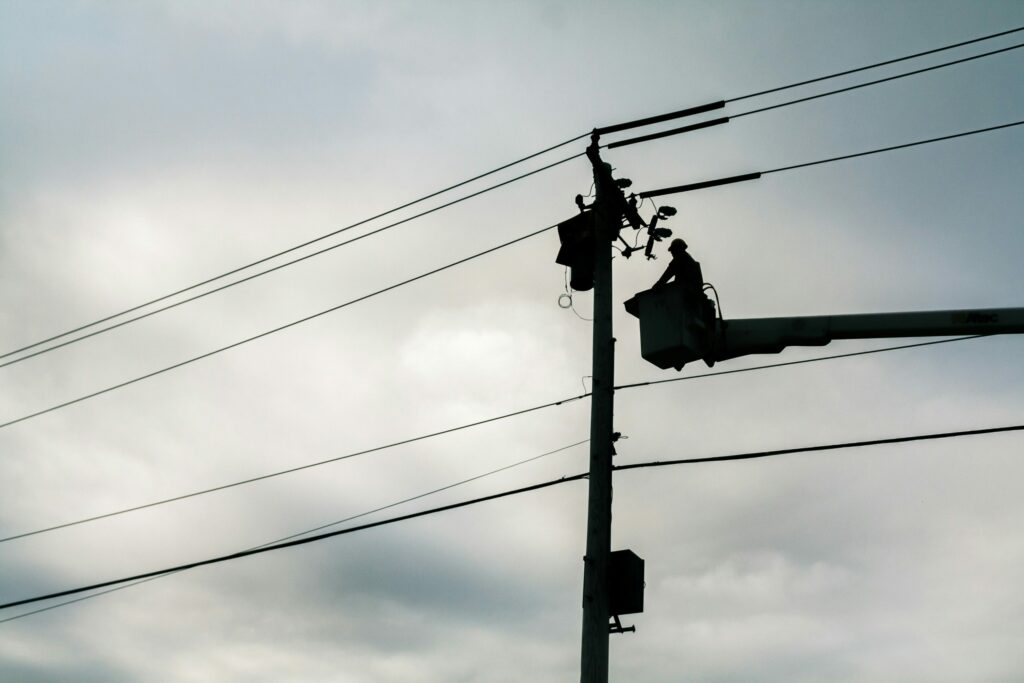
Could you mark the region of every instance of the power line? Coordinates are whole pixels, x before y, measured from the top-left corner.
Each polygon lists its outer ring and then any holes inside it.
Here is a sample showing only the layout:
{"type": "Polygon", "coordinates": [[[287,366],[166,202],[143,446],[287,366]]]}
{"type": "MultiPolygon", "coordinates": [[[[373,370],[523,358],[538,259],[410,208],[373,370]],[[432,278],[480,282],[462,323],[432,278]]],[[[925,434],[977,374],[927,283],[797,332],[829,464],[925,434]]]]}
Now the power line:
{"type": "MultiPolygon", "coordinates": [[[[0,355],[2,359],[76,333],[187,292],[300,249],[453,190],[584,138],[590,133],[584,133],[491,170],[344,227],[245,264],[196,283],[85,324],[0,355]]],[[[822,81],[980,42],[1022,31],[1024,27],[1020,27],[909,55],[822,76],[679,111],[597,129],[603,134],[701,113],[722,107],[726,104],[822,81]]],[[[349,243],[356,240],[350,240],[238,281],[152,312],[104,329],[46,349],[43,353],[141,319],[266,274],[349,243]]],[[[873,82],[738,114],[734,118],[891,80],[1020,47],[1016,46],[873,82]]],[[[728,121],[727,117],[722,119],[646,136],[642,139],[652,139],[728,121]]],[[[456,203],[452,202],[385,227],[392,227],[456,203]]],[[[458,200],[461,201],[533,174],[529,173],[458,200]]],[[[0,367],[40,354],[35,353],[4,364],[0,367]]],[[[621,146],[632,141],[619,141],[609,146],[621,146]]],[[[357,239],[381,232],[375,229],[357,239]]],[[[567,160],[537,170],[546,170],[567,160]]]]}
{"type": "Polygon", "coordinates": [[[834,95],[904,78],[910,76],[928,72],[1014,50],[1024,47],[1024,43],[1022,43],[992,51],[903,73],[851,86],[755,109],[732,115],[730,118],[734,119],[742,117],[834,95]]]}
{"type": "MultiPolygon", "coordinates": [[[[238,559],[250,556],[298,546],[360,531],[383,526],[502,498],[543,489],[567,482],[580,480],[588,477],[587,473],[580,473],[536,484],[366,524],[225,555],[75,588],[0,604],[0,609],[4,609],[98,589],[238,559]]],[[[919,441],[954,438],[1024,430],[1024,424],[996,427],[848,442],[720,456],[639,463],[613,467],[618,470],[763,458],[795,453],[854,448],[919,441]]]]}
{"type": "Polygon", "coordinates": [[[682,381],[695,380],[710,377],[749,372],[797,365],[880,353],[949,343],[981,338],[989,335],[975,335],[915,343],[880,348],[784,362],[693,375],[625,384],[616,386],[614,390],[620,390],[682,381]]]}
{"type": "MultiPolygon", "coordinates": [[[[396,212],[516,165],[584,138],[589,134],[584,134],[569,139],[489,171],[423,196],[401,205],[320,236],[269,255],[188,286],[128,308],[91,322],[2,354],[0,358],[5,358],[100,324],[219,280],[247,269],[321,241],[396,212]]],[[[460,199],[459,201],[478,195],[563,162],[567,159],[514,179],[494,186],[460,199]]],[[[443,206],[394,224],[397,225],[458,202],[451,202],[443,206]]],[[[304,259],[298,259],[286,265],[290,265],[304,259]]],[[[265,274],[277,269],[272,269],[260,274],[265,274]]],[[[312,256],[327,250],[321,250],[312,256]]]]}
{"type": "MultiPolygon", "coordinates": [[[[253,548],[259,548],[289,540],[348,522],[410,502],[424,498],[490,476],[587,443],[589,438],[581,441],[546,452],[460,481],[397,501],[323,525],[265,543],[253,548]]],[[[173,572],[145,578],[135,582],[122,584],[102,591],[20,614],[4,619],[0,619],[0,623],[4,623],[111,593],[177,573],[173,572]]]]}
{"type": "Polygon", "coordinates": [[[829,74],[814,78],[748,94],[726,100],[727,103],[735,102],[785,90],[884,66],[976,43],[1019,32],[1024,31],[1023,26],[957,43],[867,65],[829,74]]]}
{"type": "Polygon", "coordinates": [[[693,183],[638,193],[638,197],[647,198],[690,191],[757,179],[764,175],[818,165],[922,145],[989,132],[996,130],[1018,126],[1024,124],[1024,120],[987,127],[944,136],[891,146],[850,154],[780,167],[764,171],[749,173],[712,180],[693,183]]]}
{"type": "Polygon", "coordinates": [[[87,400],[145,380],[259,339],[363,301],[454,267],[538,235],[555,228],[557,224],[543,228],[432,270],[356,298],[324,310],[233,343],[163,368],[105,388],[15,419],[0,423],[0,428],[4,428],[87,400]]]}
{"type": "MultiPolygon", "coordinates": [[[[863,71],[996,38],[1018,32],[1024,31],[1024,27],[1021,27],[897,58],[875,63],[777,87],[665,114],[650,117],[616,125],[595,128],[594,133],[601,135],[686,117],[723,108],[727,104],[759,96],[782,91],[863,71]]],[[[626,140],[617,141],[606,146],[612,148],[695,130],[728,122],[730,117],[722,118],[626,140]]],[[[852,89],[943,67],[1000,52],[1006,50],[998,50],[993,52],[928,68],[817,96],[788,102],[777,106],[783,106],[852,89]]],[[[775,107],[768,107],[742,114],[740,116],[770,109],[775,107]]]]}
{"type": "MultiPolygon", "coordinates": [[[[583,156],[584,153],[579,153],[510,179],[456,199],[333,245],[324,248],[209,290],[99,329],[0,364],[2,368],[104,333],[235,286],[317,256],[454,205],[583,156]]],[[[15,351],[0,357],[6,357],[15,351]]],[[[65,336],[71,332],[58,336],[65,336]]],[[[32,346],[45,343],[40,342],[32,346]]]]}
{"type": "Polygon", "coordinates": [[[1024,120],[992,126],[934,138],[870,150],[863,152],[834,157],[777,168],[761,172],[762,175],[812,166],[890,151],[938,142],[1017,126],[1024,124],[1024,120]]]}
{"type": "Polygon", "coordinates": [[[944,68],[1022,48],[1024,43],[911,71],[863,83],[750,110],[736,114],[689,125],[613,142],[602,147],[611,149],[663,138],[723,124],[735,119],[839,94],[944,68]]]}
{"type": "Polygon", "coordinates": [[[281,476],[413,443],[525,414],[585,398],[588,394],[578,396],[527,408],[433,432],[315,462],[310,463],[196,491],[68,522],[0,538],[1,543],[79,525],[208,494],[281,476]]]}
{"type": "MultiPolygon", "coordinates": [[[[327,459],[180,495],[48,527],[0,538],[1,543],[87,523],[236,487],[396,447],[514,417],[585,398],[591,393],[587,392],[579,395],[487,418],[445,429],[327,459]]],[[[748,372],[880,353],[949,343],[980,338],[987,335],[976,335],[908,344],[764,365],[678,377],[619,385],[613,388],[620,390],[748,372]]]]}
{"type": "MultiPolygon", "coordinates": [[[[0,429],[98,396],[144,380],[275,333],[430,276],[555,228],[555,224],[510,241],[376,291],[267,331],[161,369],[45,409],[0,424],[0,429]]],[[[1016,126],[1024,124],[1024,120],[970,131],[847,155],[782,167],[756,173],[644,192],[637,194],[642,198],[658,196],[758,178],[762,175],[816,165],[957,138],[1016,126]]]]}
{"type": "Polygon", "coordinates": [[[1024,424],[1007,426],[958,431],[877,439],[784,449],[773,450],[718,456],[637,463],[612,467],[616,470],[626,470],[676,465],[734,461],[765,458],[790,454],[863,447],[912,442],[1011,432],[1024,430],[1024,424]]]}
{"type": "Polygon", "coordinates": [[[0,609],[17,606],[89,591],[129,582],[178,572],[199,567],[320,541],[325,539],[391,524],[519,494],[547,488],[559,484],[586,478],[586,472],[566,477],[451,504],[357,526],[239,552],[118,579],[106,581],[86,586],[0,604],[0,609]]]}

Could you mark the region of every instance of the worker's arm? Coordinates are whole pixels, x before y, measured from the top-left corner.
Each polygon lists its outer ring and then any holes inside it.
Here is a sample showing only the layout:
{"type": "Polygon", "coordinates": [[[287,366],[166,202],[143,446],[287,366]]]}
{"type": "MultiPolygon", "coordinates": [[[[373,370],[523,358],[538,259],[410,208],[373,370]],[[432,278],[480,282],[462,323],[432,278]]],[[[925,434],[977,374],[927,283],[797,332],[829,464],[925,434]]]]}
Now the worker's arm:
{"type": "Polygon", "coordinates": [[[670,262],[663,274],[653,286],[654,287],[660,287],[666,285],[673,276],[675,274],[674,269],[674,264],[670,262]]]}

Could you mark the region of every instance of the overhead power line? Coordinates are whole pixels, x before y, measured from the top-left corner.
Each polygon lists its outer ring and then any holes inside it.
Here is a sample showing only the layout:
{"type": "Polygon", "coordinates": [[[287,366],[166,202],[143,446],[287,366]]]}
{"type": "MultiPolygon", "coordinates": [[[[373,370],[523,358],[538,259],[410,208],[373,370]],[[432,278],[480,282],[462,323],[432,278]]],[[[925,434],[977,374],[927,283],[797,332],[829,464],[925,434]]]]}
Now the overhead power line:
{"type": "Polygon", "coordinates": [[[324,310],[205,353],[157,370],[105,388],[0,424],[1,429],[90,399],[145,380],[284,330],[420,280],[520,242],[555,228],[558,224],[554,224],[442,266],[324,310]]]}
{"type": "Polygon", "coordinates": [[[344,246],[454,205],[570,161],[584,155],[579,153],[464,196],[395,222],[382,226],[353,238],[332,245],[217,287],[102,328],[5,362],[0,363],[0,369],[101,334],[238,285],[344,246]]]}
{"type": "Polygon", "coordinates": [[[685,192],[751,180],[757,179],[764,175],[818,165],[912,147],[1014,127],[1024,124],[1024,120],[987,127],[928,139],[823,159],[780,167],[768,170],[687,184],[639,193],[639,198],[645,198],[685,192]]]}
{"type": "MultiPolygon", "coordinates": [[[[546,452],[454,483],[384,505],[326,524],[270,541],[252,548],[259,548],[290,540],[361,518],[473,482],[575,447],[587,443],[589,438],[581,441],[546,452]]],[[[177,571],[141,579],[135,582],[122,584],[101,591],[6,618],[0,619],[0,623],[11,621],[97,597],[135,586],[177,573],[177,571]]]]}
{"type": "Polygon", "coordinates": [[[898,74],[875,80],[758,108],[735,114],[690,125],[617,141],[604,145],[603,148],[612,149],[689,132],[726,123],[734,119],[765,112],[801,103],[815,100],[928,72],[1019,49],[1024,48],[1024,43],[1022,43],[984,53],[898,74]]]}
{"type": "Polygon", "coordinates": [[[615,466],[613,470],[627,470],[677,465],[735,461],[765,458],[791,454],[865,447],[973,436],[1012,432],[1024,430],[1024,424],[997,427],[885,438],[802,447],[761,451],[728,455],[646,462],[615,466]]]}
{"type": "Polygon", "coordinates": [[[834,73],[773,88],[759,91],[726,100],[727,103],[735,102],[802,86],[892,64],[976,43],[981,42],[1024,31],[1024,26],[1015,28],[944,46],[916,53],[834,73]]]}
{"type": "Polygon", "coordinates": [[[0,610],[17,606],[104,588],[115,585],[187,570],[199,567],[320,541],[329,538],[396,523],[505,497],[542,489],[566,482],[585,478],[586,474],[583,473],[567,477],[477,498],[361,525],[280,543],[180,565],[168,568],[144,573],[44,595],[0,604],[0,610]]]}
{"type": "MultiPolygon", "coordinates": [[[[602,135],[677,119],[723,108],[727,104],[828,80],[928,55],[937,53],[1023,31],[1024,27],[1016,28],[896,58],[870,64],[747,94],[664,114],[604,127],[595,128],[593,132],[602,135]]],[[[615,147],[665,136],[727,122],[730,118],[726,117],[702,124],[663,132],[635,139],[612,143],[609,147],[615,147]]],[[[980,57],[986,54],[926,69],[938,68],[980,57]]],[[[883,82],[890,79],[880,79],[874,83],[883,82]]]]}
{"type": "MultiPolygon", "coordinates": [[[[539,490],[561,484],[586,478],[588,473],[580,473],[532,485],[374,522],[297,539],[148,572],[0,604],[0,610],[8,608],[105,588],[116,585],[229,561],[321,541],[331,538],[422,517],[515,495],[539,490]]],[[[763,458],[806,452],[847,449],[928,440],[946,439],[1018,431],[1024,430],[1024,424],[1006,426],[847,442],[719,456],[640,463],[613,467],[618,470],[763,458]]]]}
{"type": "MultiPolygon", "coordinates": [[[[0,355],[1,360],[137,311],[243,271],[440,195],[587,137],[591,133],[584,133],[488,171],[357,222],[237,267],[188,286],[0,355]]],[[[826,75],[678,111],[596,129],[600,133],[610,133],[706,112],[721,108],[726,104],[839,77],[1020,32],[1024,27],[1019,27],[973,39],[826,75]]],[[[612,143],[609,147],[615,147],[729,122],[729,116],[631,140],[612,143]]],[[[832,92],[743,113],[733,117],[746,115],[890,80],[911,74],[905,74],[832,92]]],[[[174,307],[166,306],[150,313],[49,348],[42,353],[113,329],[174,307]]],[[[266,270],[228,285],[233,286],[299,262],[305,258],[293,260],[276,268],[266,270]]],[[[452,202],[386,227],[392,227],[456,203],[452,202]]],[[[307,259],[356,240],[351,240],[310,254],[307,259]]],[[[999,51],[913,72],[917,73],[999,52],[999,51]]],[[[174,305],[179,305],[193,301],[202,296],[193,296],[174,305]]],[[[220,287],[205,293],[210,294],[228,288],[220,287]]],[[[10,362],[16,362],[38,355],[37,353],[10,362]]],[[[508,183],[503,183],[484,190],[488,191],[508,183]]],[[[558,164],[552,164],[536,171],[544,170],[558,164]]],[[[525,178],[529,173],[507,182],[525,178]]],[[[362,236],[375,235],[378,230],[362,236]]],[[[465,197],[477,196],[480,192],[465,197]]]]}
{"type": "Polygon", "coordinates": [[[317,467],[417,442],[548,408],[584,398],[587,394],[527,408],[484,419],[381,445],[314,462],[179,495],[51,526],[0,538],[1,543],[36,535],[159,506],[282,476],[317,467]]]}
{"type": "Polygon", "coordinates": [[[989,335],[974,335],[906,344],[818,357],[726,370],[722,370],[700,374],[619,385],[615,387],[615,391],[682,381],[696,380],[704,378],[786,367],[823,361],[855,357],[893,351],[937,345],[982,338],[989,335]]]}
{"type": "MultiPolygon", "coordinates": [[[[554,224],[446,265],[311,315],[155,371],[6,422],[0,423],[0,429],[101,395],[150,378],[289,328],[422,279],[509,246],[555,228],[554,224]]],[[[1007,128],[1024,124],[1024,120],[1015,122],[924,140],[815,161],[781,167],[765,171],[644,192],[637,194],[642,198],[652,197],[755,179],[768,174],[921,145],[1007,128]]]]}
{"type": "Polygon", "coordinates": [[[866,151],[780,167],[760,172],[763,175],[802,168],[854,158],[912,147],[969,136],[1022,125],[1024,120],[992,126],[934,138],[880,148],[866,151]]]}
{"type": "Polygon", "coordinates": [[[762,107],[731,115],[733,119],[764,112],[792,105],[884,83],[948,67],[1015,50],[1024,47],[1023,43],[951,61],[859,84],[785,102],[762,107]]]}
{"type": "MultiPolygon", "coordinates": [[[[196,491],[51,526],[0,538],[1,543],[83,524],[212,493],[277,477],[408,444],[561,405],[588,397],[590,392],[495,416],[351,453],[196,491]]],[[[949,343],[980,338],[986,335],[969,336],[900,345],[777,363],[656,380],[617,385],[615,391],[667,383],[693,380],[797,365],[949,343]]]]}
{"type": "MultiPolygon", "coordinates": [[[[250,262],[204,280],[120,311],[8,352],[0,354],[0,358],[5,358],[73,334],[182,294],[303,248],[417,204],[519,164],[584,138],[590,134],[584,134],[569,139],[486,172],[446,187],[396,207],[301,243],[250,262]]],[[[387,227],[392,227],[502,186],[567,161],[566,159],[462,198],[387,227]]],[[[290,265],[304,259],[297,259],[285,265],[290,265]]],[[[321,250],[310,256],[322,253],[328,250],[321,250]]],[[[271,269],[260,274],[265,274],[277,269],[271,269]]],[[[376,229],[371,235],[381,231],[376,229]]]]}

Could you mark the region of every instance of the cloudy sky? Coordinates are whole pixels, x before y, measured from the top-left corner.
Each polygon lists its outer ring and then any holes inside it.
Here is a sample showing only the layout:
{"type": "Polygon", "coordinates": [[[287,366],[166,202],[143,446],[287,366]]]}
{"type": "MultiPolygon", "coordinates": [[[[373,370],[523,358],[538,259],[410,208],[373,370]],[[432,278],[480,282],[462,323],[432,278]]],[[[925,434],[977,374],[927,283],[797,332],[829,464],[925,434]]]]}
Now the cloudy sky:
{"type": "MultiPolygon", "coordinates": [[[[5,1],[0,5],[0,352],[6,353],[310,240],[599,126],[698,105],[1023,26],[1020,2],[147,2],[5,1]]],[[[1024,676],[1024,465],[1021,436],[1010,434],[624,473],[616,476],[613,544],[646,558],[646,612],[626,619],[638,632],[611,637],[612,680],[708,682],[1015,681],[1024,676]]],[[[479,259],[154,378],[0,429],[0,535],[5,537],[303,465],[577,395],[590,386],[590,296],[577,294],[574,311],[558,307],[565,281],[549,231],[479,259]]],[[[24,681],[567,681],[578,677],[586,485],[578,482],[287,550],[196,570],[10,621],[58,601],[0,610],[0,679],[24,681]]],[[[687,240],[730,318],[1023,305],[1024,128],[1013,129],[773,175],[751,182],[664,199],[680,211],[667,225],[687,240]]],[[[616,395],[619,464],[1022,423],[1024,412],[1024,340],[1010,336],[631,389],[616,395]]],[[[0,543],[0,601],[5,602],[232,552],[343,519],[581,441],[588,436],[588,404],[576,402],[181,502],[0,543]]],[[[551,225],[575,213],[573,196],[592,186],[587,162],[578,160],[189,304],[0,370],[0,421],[7,422],[220,348],[551,225]]],[[[1022,120],[1024,56],[1017,51],[741,119],[716,128],[606,152],[606,158],[641,190],[772,168],[1022,120]]],[[[578,446],[366,518],[379,519],[584,471],[587,447],[578,446]]],[[[1021,33],[846,78],[728,105],[728,115],[1024,41],[1021,33]]],[[[706,374],[703,365],[663,372],[640,359],[637,322],[616,306],[618,383],[706,374]]],[[[292,254],[303,255],[580,151],[584,141],[292,254]]],[[[616,302],[652,284],[667,260],[615,259],[616,302]]],[[[893,340],[871,340],[732,361],[725,369],[889,346],[893,340]]]]}

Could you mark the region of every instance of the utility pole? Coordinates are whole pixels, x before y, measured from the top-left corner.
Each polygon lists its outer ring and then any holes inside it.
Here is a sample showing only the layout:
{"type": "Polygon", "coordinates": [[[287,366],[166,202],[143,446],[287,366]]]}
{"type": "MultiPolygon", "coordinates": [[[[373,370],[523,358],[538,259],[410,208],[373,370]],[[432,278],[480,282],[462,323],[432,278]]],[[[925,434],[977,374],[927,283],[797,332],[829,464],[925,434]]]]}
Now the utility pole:
{"type": "Polygon", "coordinates": [[[614,354],[612,315],[612,243],[621,225],[621,213],[615,201],[618,192],[610,173],[599,155],[598,135],[596,130],[586,153],[593,166],[596,198],[594,205],[594,291],[589,486],[586,555],[584,559],[582,645],[581,650],[581,683],[606,683],[608,679],[609,649],[609,615],[608,571],[611,548],[614,354]]]}

